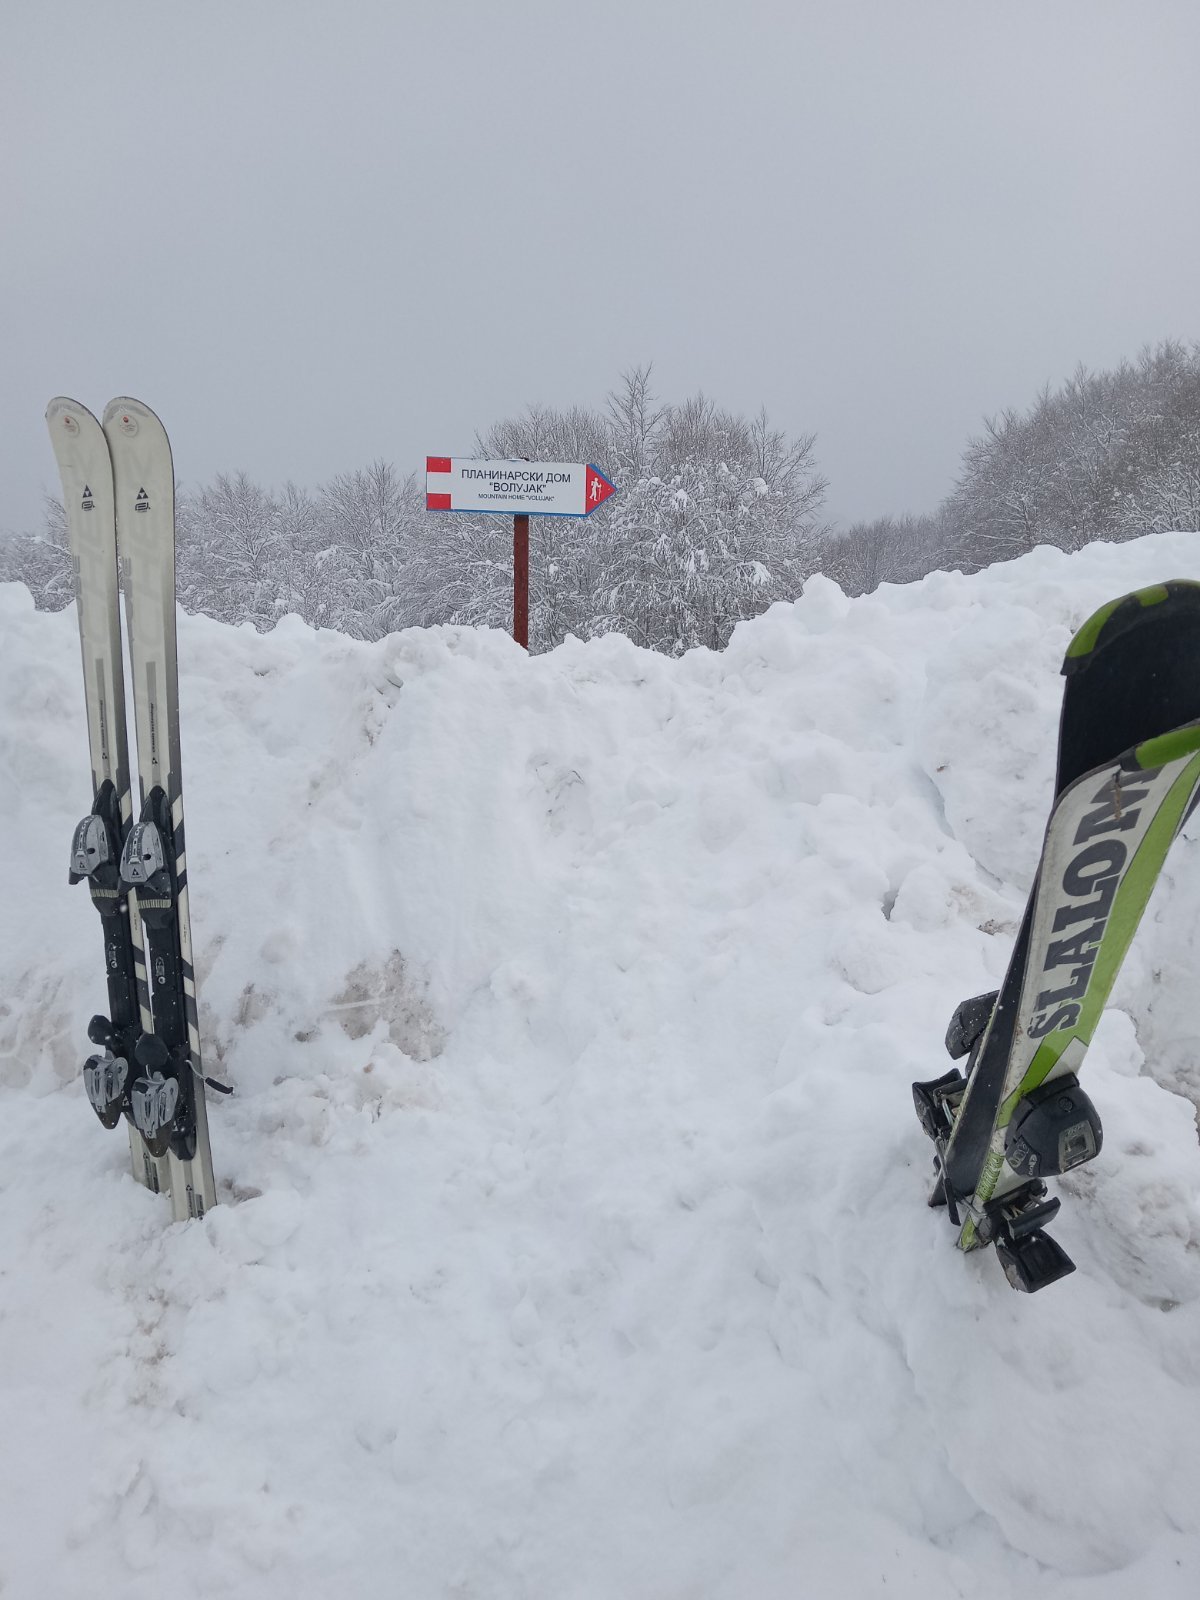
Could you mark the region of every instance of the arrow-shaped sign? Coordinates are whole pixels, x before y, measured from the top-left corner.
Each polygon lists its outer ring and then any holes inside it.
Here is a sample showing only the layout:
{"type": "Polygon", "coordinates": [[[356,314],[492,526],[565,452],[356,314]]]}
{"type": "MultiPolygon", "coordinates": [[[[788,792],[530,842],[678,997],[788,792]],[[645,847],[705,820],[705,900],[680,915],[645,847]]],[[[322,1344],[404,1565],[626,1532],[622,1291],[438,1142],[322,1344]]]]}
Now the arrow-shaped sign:
{"type": "Polygon", "coordinates": [[[579,517],[588,515],[616,492],[614,483],[593,464],[533,462],[522,460],[495,461],[427,456],[427,509],[460,512],[497,512],[509,515],[541,515],[579,517]]]}

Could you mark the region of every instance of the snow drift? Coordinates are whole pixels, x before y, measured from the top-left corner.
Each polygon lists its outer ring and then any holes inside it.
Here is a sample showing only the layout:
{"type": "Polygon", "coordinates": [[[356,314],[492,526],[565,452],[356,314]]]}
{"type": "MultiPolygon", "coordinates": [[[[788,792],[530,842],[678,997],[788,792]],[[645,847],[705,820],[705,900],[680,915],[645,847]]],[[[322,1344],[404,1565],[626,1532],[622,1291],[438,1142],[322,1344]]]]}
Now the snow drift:
{"type": "Polygon", "coordinates": [[[1044,1596],[1062,1600],[1193,1597],[1200,1587],[1200,1034],[1192,1006],[1200,931],[1200,826],[1178,841],[1087,1062],[1088,1086],[1107,1124],[1102,1158],[1065,1181],[1057,1234],[1080,1270],[1033,1300],[1012,1294],[990,1252],[961,1257],[943,1215],[925,1209],[930,1151],[912,1113],[908,1083],[943,1071],[942,1031],[956,1001],[999,982],[1035,865],[1051,793],[1061,658],[1072,631],[1104,600],[1163,577],[1200,577],[1200,538],[1174,534],[1065,556],[1049,549],[971,577],[947,573],[850,602],[825,579],[736,632],[728,650],[669,661],[614,637],[529,659],[501,634],[440,628],[362,644],[285,619],[269,636],[182,617],[180,665],[190,875],[207,1063],[238,1088],[210,1111],[222,1207],[186,1226],[128,1176],[126,1138],[98,1127],[78,1081],[88,1016],[105,1002],[98,919],[65,875],[71,830],[90,799],[74,613],[36,614],[23,588],[0,588],[0,859],[7,909],[0,926],[0,1590],[7,1598],[172,1595],[448,1597],[464,1600],[758,1600],[1044,1596]]]}

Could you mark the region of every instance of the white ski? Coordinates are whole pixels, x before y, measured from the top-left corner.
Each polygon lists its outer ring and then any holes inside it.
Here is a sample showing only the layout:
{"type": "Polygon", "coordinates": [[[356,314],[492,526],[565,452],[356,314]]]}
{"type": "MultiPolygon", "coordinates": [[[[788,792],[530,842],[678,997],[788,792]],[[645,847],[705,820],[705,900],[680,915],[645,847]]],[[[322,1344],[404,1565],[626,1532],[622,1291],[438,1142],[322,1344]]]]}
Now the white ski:
{"type": "MultiPolygon", "coordinates": [[[[121,891],[117,869],[132,817],[122,655],[113,477],[107,442],[102,427],[89,410],[65,396],[52,399],[45,416],[61,477],[72,561],[81,648],[94,808],[76,831],[72,854],[72,881],[86,880],[103,922],[110,1016],[93,1018],[89,1033],[104,1053],[90,1058],[83,1072],[90,1099],[105,1125],[114,1127],[127,1107],[126,1081],[133,1069],[133,1051],[140,1033],[151,1026],[148,1007],[139,1004],[145,977],[142,931],[135,894],[121,891]]],[[[131,1121],[129,1128],[132,1170],[137,1179],[155,1192],[169,1187],[168,1162],[151,1156],[131,1121]]]]}
{"type": "Polygon", "coordinates": [[[175,595],[174,484],[171,447],[159,418],[139,401],[118,397],[105,408],[103,423],[113,467],[116,516],[131,660],[140,798],[139,818],[130,831],[122,862],[122,881],[136,888],[147,951],[141,999],[153,1016],[155,1029],[138,1044],[138,1074],[132,1089],[133,1115],[152,1149],[170,1150],[172,1202],[177,1219],[203,1215],[216,1201],[202,1069],[195,975],[192,958],[179,736],[175,595]]]}

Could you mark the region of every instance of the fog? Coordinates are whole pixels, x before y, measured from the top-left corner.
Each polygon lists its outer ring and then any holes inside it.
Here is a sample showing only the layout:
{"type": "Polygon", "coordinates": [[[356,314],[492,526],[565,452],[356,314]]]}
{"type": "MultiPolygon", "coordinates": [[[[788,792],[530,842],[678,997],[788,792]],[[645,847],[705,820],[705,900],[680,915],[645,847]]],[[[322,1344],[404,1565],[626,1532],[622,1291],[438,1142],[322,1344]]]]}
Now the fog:
{"type": "Polygon", "coordinates": [[[766,411],[789,434],[814,432],[831,514],[845,519],[931,509],[951,487],[965,441],[986,414],[1025,404],[1082,363],[1105,367],[1163,337],[1200,338],[1199,102],[1200,10],[1188,0],[971,6],[933,1],[702,5],[617,0],[589,9],[539,3],[350,4],[65,4],[36,8],[4,0],[0,74],[3,351],[0,528],[33,527],[57,481],[41,415],[48,397],[64,391],[99,409],[112,394],[138,394],[165,418],[184,482],[243,467],[267,483],[311,483],[382,456],[408,471],[430,454],[465,453],[479,431],[530,403],[596,405],[629,366],[649,361],[664,396],[703,391],[733,410],[766,411]]]}

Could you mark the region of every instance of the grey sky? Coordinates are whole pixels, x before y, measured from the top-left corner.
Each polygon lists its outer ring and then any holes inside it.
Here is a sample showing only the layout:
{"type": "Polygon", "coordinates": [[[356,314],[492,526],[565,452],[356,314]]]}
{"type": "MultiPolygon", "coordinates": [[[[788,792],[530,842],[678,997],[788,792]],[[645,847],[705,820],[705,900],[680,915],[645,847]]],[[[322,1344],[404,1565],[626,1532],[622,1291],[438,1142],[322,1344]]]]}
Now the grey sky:
{"type": "Polygon", "coordinates": [[[41,417],[49,396],[65,391],[98,409],[115,393],[140,395],[165,418],[183,481],[243,466],[264,483],[313,482],[381,455],[406,468],[469,446],[477,430],[531,402],[598,404],[624,367],[653,360],[658,393],[675,399],[700,388],[728,407],[767,410],[789,432],[815,431],[831,510],[849,518],[931,508],[950,487],[964,441],[986,413],[1024,404],[1082,362],[1103,367],[1165,336],[1200,340],[1200,7],[1195,0],[860,0],[598,1],[594,6],[487,0],[56,1],[0,0],[1,400],[0,527],[34,526],[56,473],[41,417]]]}

